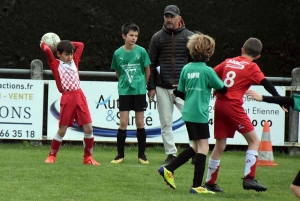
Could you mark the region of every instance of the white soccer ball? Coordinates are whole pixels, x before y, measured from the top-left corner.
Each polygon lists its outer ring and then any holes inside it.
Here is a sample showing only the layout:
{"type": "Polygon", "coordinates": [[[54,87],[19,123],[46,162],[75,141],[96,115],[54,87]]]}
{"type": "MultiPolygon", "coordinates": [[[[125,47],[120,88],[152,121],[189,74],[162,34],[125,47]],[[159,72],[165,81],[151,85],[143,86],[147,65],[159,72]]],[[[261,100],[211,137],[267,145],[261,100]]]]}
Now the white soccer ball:
{"type": "Polygon", "coordinates": [[[49,33],[44,34],[41,39],[41,43],[42,42],[48,45],[52,51],[56,51],[57,44],[60,42],[60,39],[58,35],[54,33],[49,32],[49,33]]]}

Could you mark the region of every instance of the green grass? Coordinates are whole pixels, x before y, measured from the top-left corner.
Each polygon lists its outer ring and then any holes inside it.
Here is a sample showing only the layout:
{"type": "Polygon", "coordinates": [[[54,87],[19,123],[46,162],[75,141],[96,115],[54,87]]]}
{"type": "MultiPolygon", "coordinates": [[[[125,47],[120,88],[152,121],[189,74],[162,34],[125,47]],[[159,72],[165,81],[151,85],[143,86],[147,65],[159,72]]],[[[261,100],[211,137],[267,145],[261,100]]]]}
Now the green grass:
{"type": "Polygon", "coordinates": [[[83,152],[81,146],[63,146],[60,150],[55,164],[51,165],[43,163],[49,151],[49,146],[34,147],[27,144],[0,144],[0,179],[1,183],[0,188],[0,200],[12,201],[39,200],[43,201],[47,200],[56,201],[77,201],[86,200],[125,201],[129,200],[140,201],[165,201],[169,200],[173,201],[194,200],[208,201],[255,200],[261,201],[270,200],[274,201],[297,200],[288,188],[294,178],[299,168],[299,159],[281,154],[275,154],[275,161],[279,165],[276,167],[258,167],[257,172],[257,178],[262,184],[267,186],[268,190],[262,193],[258,193],[254,191],[247,191],[243,190],[241,177],[243,176],[244,162],[244,152],[240,151],[228,151],[222,156],[220,174],[219,173],[218,184],[227,192],[214,195],[193,195],[189,194],[189,188],[192,183],[193,171],[193,167],[189,162],[177,170],[175,174],[176,190],[171,189],[164,183],[162,178],[158,175],[157,170],[161,163],[166,157],[162,147],[147,148],[147,154],[150,164],[148,165],[141,165],[137,163],[137,147],[126,147],[125,153],[126,157],[124,163],[120,164],[109,164],[116,154],[116,148],[99,145],[95,146],[94,151],[94,158],[98,160],[102,165],[98,167],[82,165],[81,160],[83,152]]]}

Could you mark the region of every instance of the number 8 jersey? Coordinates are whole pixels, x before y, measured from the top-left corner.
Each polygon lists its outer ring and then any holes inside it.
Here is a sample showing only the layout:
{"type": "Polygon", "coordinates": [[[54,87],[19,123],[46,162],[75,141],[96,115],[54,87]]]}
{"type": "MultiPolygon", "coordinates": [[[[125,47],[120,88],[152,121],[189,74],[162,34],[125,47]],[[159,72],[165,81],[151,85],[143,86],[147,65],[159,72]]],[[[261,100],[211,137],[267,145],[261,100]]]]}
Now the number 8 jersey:
{"type": "Polygon", "coordinates": [[[227,59],[225,61],[215,67],[214,69],[218,76],[223,80],[224,84],[228,89],[227,93],[224,95],[218,94],[216,95],[218,99],[229,99],[230,101],[234,101],[234,104],[238,104],[243,105],[243,97],[245,93],[251,85],[255,84],[259,84],[265,77],[257,64],[246,58],[241,56],[227,59]]]}

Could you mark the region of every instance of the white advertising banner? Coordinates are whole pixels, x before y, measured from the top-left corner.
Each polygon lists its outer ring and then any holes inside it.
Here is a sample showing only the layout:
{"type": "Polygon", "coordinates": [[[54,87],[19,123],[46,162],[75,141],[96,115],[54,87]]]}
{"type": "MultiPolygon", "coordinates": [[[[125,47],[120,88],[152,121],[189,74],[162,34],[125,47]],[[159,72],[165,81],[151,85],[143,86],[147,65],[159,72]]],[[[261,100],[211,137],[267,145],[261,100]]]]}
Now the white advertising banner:
{"type": "MultiPolygon", "coordinates": [[[[116,136],[120,117],[118,109],[118,99],[117,82],[101,82],[81,81],[81,87],[87,99],[91,113],[93,122],[93,132],[95,137],[95,141],[107,141],[112,142],[116,141],[116,136]]],[[[247,99],[245,95],[245,100],[244,107],[252,122],[260,139],[261,137],[264,121],[270,122],[271,137],[273,145],[282,146],[284,145],[284,129],[285,115],[281,107],[275,104],[270,104],[247,99]]],[[[58,128],[60,105],[60,99],[61,95],[58,91],[54,81],[49,81],[48,108],[48,118],[47,139],[52,139],[56,133],[58,128]]],[[[148,102],[148,107],[145,112],[144,119],[145,127],[147,135],[147,142],[153,142],[158,143],[162,142],[160,125],[156,102],[148,102]]],[[[174,107],[173,124],[174,139],[176,143],[188,143],[188,137],[185,125],[181,118],[181,114],[176,107],[174,107]]],[[[133,111],[130,111],[129,121],[127,129],[127,142],[137,142],[136,135],[135,117],[133,111]]],[[[69,128],[63,140],[83,140],[83,131],[75,123],[74,126],[69,128]]],[[[214,129],[213,125],[214,111],[214,105],[215,101],[212,97],[209,108],[210,115],[209,118],[211,138],[208,142],[214,145],[215,141],[213,137],[214,129]]],[[[245,145],[247,144],[243,137],[237,132],[234,139],[228,139],[228,144],[237,145],[245,145]]],[[[264,95],[269,95],[262,86],[254,86],[250,88],[253,89],[264,95]]],[[[279,94],[285,96],[285,87],[276,87],[279,94]]]]}
{"type": "Polygon", "coordinates": [[[38,140],[42,140],[43,114],[44,88],[44,81],[42,80],[11,79],[0,79],[0,139],[19,139],[38,140]]]}

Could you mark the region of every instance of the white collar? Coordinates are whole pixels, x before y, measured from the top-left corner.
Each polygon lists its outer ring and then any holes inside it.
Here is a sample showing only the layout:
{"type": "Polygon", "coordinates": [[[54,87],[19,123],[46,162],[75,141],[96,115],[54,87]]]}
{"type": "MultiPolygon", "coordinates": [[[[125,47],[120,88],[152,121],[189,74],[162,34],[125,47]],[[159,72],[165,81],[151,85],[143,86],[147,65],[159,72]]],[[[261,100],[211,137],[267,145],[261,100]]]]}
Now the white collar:
{"type": "Polygon", "coordinates": [[[60,61],[60,65],[67,68],[72,70],[75,71],[77,70],[74,60],[72,58],[72,61],[68,64],[60,60],[58,61],[60,61]]]}

